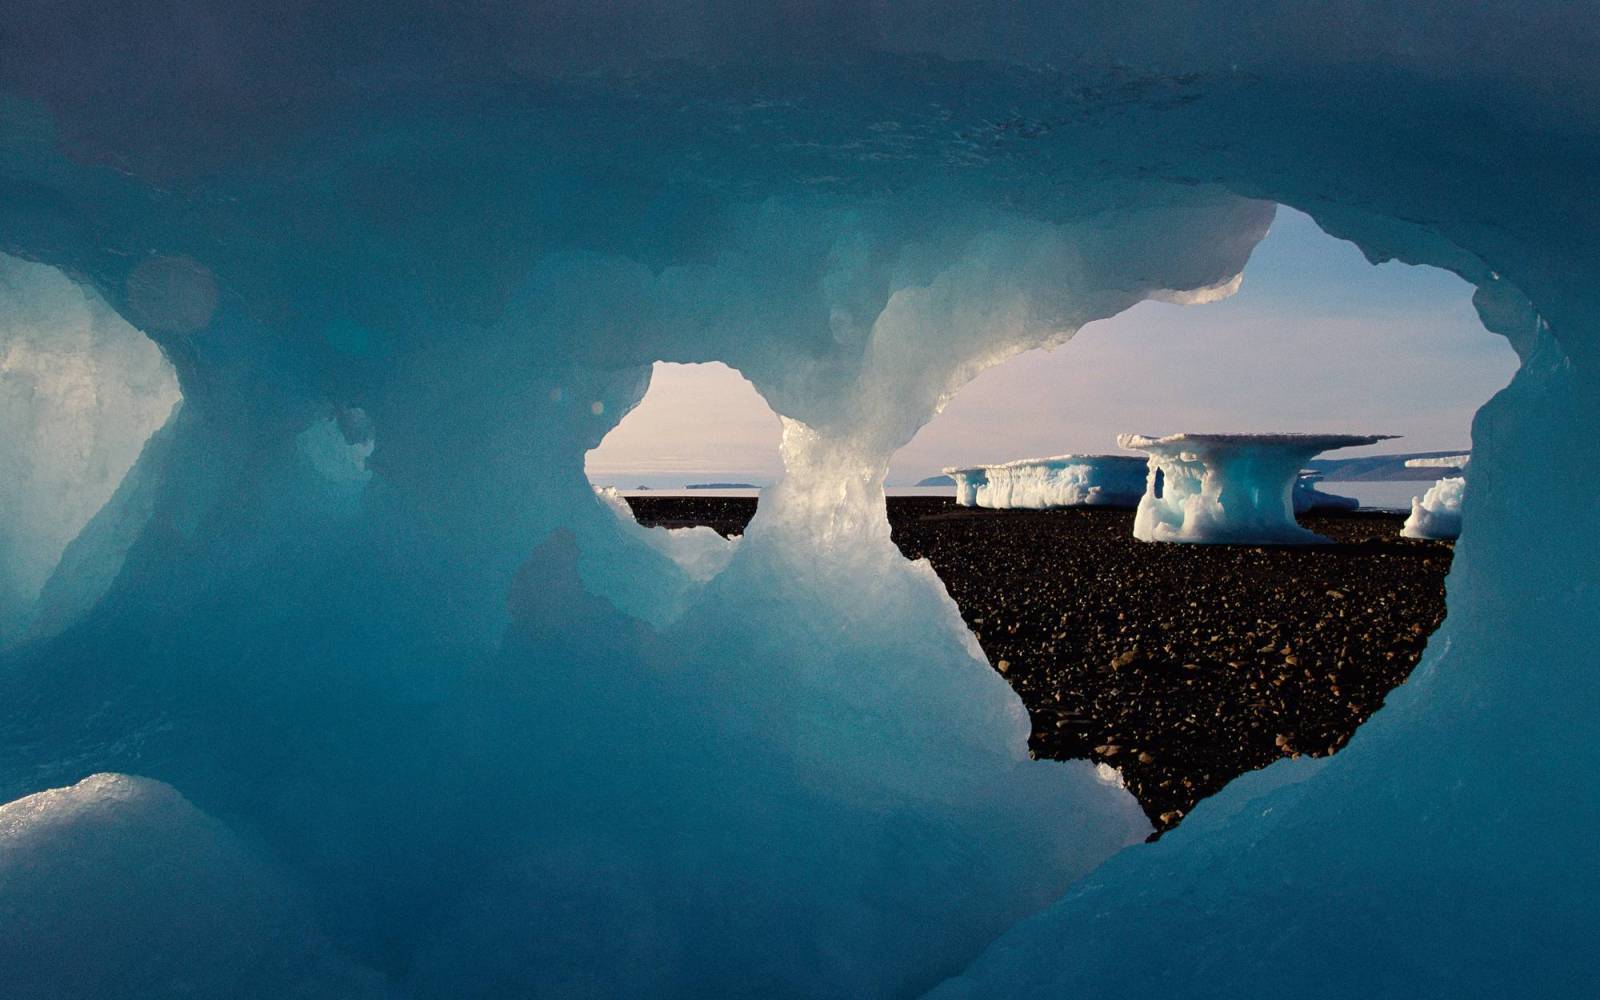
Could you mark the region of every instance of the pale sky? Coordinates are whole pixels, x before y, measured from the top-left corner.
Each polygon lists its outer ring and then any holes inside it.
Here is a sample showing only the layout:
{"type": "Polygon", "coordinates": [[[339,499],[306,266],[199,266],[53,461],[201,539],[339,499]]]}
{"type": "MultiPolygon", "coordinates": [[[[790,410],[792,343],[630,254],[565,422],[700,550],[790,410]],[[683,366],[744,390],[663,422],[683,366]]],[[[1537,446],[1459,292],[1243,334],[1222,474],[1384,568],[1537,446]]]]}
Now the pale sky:
{"type": "MultiPolygon", "coordinates": [[[[1325,235],[1306,215],[1281,207],[1269,235],[1255,250],[1239,293],[1213,305],[1185,307],[1149,302],[1083,329],[1060,349],[1026,352],[971,381],[894,459],[888,483],[908,485],[949,465],[977,464],[1069,452],[1115,452],[1117,432],[1240,431],[1315,431],[1402,434],[1402,439],[1371,448],[1343,450],[1331,456],[1467,449],[1474,410],[1509,381],[1517,362],[1506,340],[1483,330],[1470,303],[1472,286],[1442,271],[1393,263],[1370,266],[1353,245],[1325,235]]],[[[778,421],[748,382],[725,366],[658,364],[646,399],[588,457],[590,477],[601,484],[667,486],[715,480],[766,483],[779,474],[778,421]]]]}

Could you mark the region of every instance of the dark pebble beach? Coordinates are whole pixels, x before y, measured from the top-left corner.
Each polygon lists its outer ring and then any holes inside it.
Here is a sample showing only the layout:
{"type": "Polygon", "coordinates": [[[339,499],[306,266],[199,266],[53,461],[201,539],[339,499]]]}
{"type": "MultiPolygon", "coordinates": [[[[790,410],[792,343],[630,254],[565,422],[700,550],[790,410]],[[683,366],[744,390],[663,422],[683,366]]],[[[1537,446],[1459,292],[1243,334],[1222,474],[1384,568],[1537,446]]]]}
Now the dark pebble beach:
{"type": "MultiPolygon", "coordinates": [[[[895,542],[908,558],[930,560],[995,669],[1004,675],[1028,707],[1033,723],[1031,747],[1038,758],[1099,760],[1117,768],[1159,832],[1174,827],[1195,804],[1237,776],[1286,755],[1335,753],[1410,672],[1445,613],[1444,580],[1453,552],[1449,543],[1402,539],[1400,514],[1359,511],[1301,515],[1301,524],[1334,540],[1335,544],[1303,547],[1209,546],[1140,543],[1131,537],[1132,511],[1096,509],[1034,511],[964,508],[945,498],[890,497],[887,506],[895,542]]],[[[640,523],[672,527],[708,524],[724,534],[739,534],[756,509],[754,498],[629,497],[640,523]]]]}

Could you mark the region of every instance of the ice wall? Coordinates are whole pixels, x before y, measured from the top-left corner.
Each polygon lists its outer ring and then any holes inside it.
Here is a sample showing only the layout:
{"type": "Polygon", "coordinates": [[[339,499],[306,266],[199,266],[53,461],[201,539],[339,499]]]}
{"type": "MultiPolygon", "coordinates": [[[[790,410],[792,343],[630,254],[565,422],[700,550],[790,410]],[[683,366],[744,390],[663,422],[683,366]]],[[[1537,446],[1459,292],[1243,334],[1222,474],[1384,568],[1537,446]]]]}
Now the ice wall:
{"type": "Polygon", "coordinates": [[[152,432],[166,420],[178,397],[175,375],[154,344],[110,310],[100,298],[51,267],[0,255],[0,452],[0,646],[20,641],[33,628],[39,595],[66,547],[115,490],[152,432]]]}
{"type": "MultiPolygon", "coordinates": [[[[280,924],[322,944],[297,993],[350,996],[351,972],[401,997],[917,995],[1144,830],[1128,796],[1081,766],[1029,762],[1022,708],[977,652],[935,577],[891,548],[880,493],[888,458],[976,371],[1148,298],[1201,304],[1231,290],[1276,201],[1297,205],[1371,256],[1444,266],[1475,283],[1484,320],[1515,343],[1528,368],[1479,421],[1472,519],[1451,580],[1451,619],[1412,688],[1320,771],[1267,802],[1249,801],[1277,767],[1158,844],[1124,851],[1047,915],[1008,934],[954,989],[990,996],[1034,975],[1123,993],[1154,979],[1172,996],[1267,982],[1280,994],[1562,994],[1586,979],[1600,877],[1579,844],[1595,826],[1592,541],[1531,527],[1593,521],[1593,491],[1544,474],[1594,423],[1597,93],[1595,20],[1558,4],[1466,9],[1177,5],[710,4],[166,3],[109,11],[104,4],[23,0],[0,9],[0,249],[62,270],[159,344],[177,371],[186,401],[60,562],[54,632],[0,660],[0,802],[120,770],[175,788],[223,844],[220,872],[267,871],[298,900],[280,924]],[[784,415],[786,474],[722,569],[621,522],[587,486],[581,457],[642,395],[651,362],[731,363],[784,415]]],[[[176,953],[282,955],[268,942],[199,942],[165,931],[187,911],[114,898],[64,917],[72,930],[179,964],[176,953]]],[[[73,885],[78,839],[50,835],[37,882],[0,887],[0,908],[28,913],[73,885]]],[[[247,996],[274,981],[259,962],[226,960],[216,992],[247,996]]],[[[116,970],[16,987],[126,997],[116,970]]],[[[162,831],[202,822],[178,808],[151,814],[162,831]]]]}
{"type": "Polygon", "coordinates": [[[993,508],[1017,508],[1040,509],[1056,507],[1089,506],[1134,507],[1144,489],[1146,464],[1144,459],[1113,455],[1064,455],[1046,458],[1024,459],[970,469],[944,469],[955,480],[958,503],[993,508]]]}

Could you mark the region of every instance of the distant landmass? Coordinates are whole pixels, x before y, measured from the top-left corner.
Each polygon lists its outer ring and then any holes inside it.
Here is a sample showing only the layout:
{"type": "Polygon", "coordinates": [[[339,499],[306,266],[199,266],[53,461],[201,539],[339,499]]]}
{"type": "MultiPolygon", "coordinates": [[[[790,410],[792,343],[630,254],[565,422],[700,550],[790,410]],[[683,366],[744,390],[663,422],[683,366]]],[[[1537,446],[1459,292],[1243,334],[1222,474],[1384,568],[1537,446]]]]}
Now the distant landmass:
{"type": "Polygon", "coordinates": [[[927,487],[954,486],[954,481],[950,476],[941,474],[928,477],[916,483],[916,487],[927,487]]]}
{"type": "Polygon", "coordinates": [[[1380,455],[1347,459],[1313,459],[1307,463],[1307,467],[1319,473],[1328,481],[1347,482],[1406,481],[1411,482],[1434,481],[1446,474],[1446,470],[1438,468],[1406,468],[1405,463],[1408,459],[1445,457],[1466,453],[1466,449],[1450,451],[1380,455]]]}
{"type": "Polygon", "coordinates": [[[714,482],[710,483],[704,483],[686,484],[685,489],[759,489],[757,485],[749,483],[733,482],[714,482]]]}

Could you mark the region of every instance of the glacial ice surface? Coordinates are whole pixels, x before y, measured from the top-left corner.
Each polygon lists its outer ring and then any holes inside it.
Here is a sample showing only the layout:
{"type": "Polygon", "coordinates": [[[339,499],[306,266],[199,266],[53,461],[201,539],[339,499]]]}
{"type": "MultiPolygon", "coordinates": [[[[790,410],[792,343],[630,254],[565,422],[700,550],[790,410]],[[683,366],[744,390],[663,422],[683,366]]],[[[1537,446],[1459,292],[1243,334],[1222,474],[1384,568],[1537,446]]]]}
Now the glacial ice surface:
{"type": "Polygon", "coordinates": [[[1013,508],[1040,509],[1056,507],[1092,506],[1135,507],[1144,490],[1147,461],[1131,456],[1070,454],[1045,458],[1021,459],[993,465],[942,470],[956,482],[955,493],[958,504],[1000,509],[1013,508]]]}
{"type": "MultiPolygon", "coordinates": [[[[0,912],[35,922],[0,969],[0,992],[118,999],[181,980],[214,995],[449,997],[914,996],[948,978],[943,995],[1575,996],[1591,984],[1600,868],[1583,846],[1599,824],[1596,536],[1547,528],[1595,521],[1592,487],[1549,477],[1598,423],[1597,21],[1569,5],[1294,5],[1134,4],[788,3],[162,3],[113,12],[88,0],[18,0],[0,7],[0,250],[25,262],[29,295],[64,276],[150,339],[174,369],[184,397],[77,533],[22,567],[49,625],[0,655],[0,788],[8,839],[0,912]],[[1130,796],[1086,764],[1030,761],[1027,713],[985,661],[931,568],[902,559],[890,540],[881,485],[891,457],[977,372],[1149,299],[1201,305],[1236,288],[1277,201],[1297,206],[1371,257],[1442,266],[1476,284],[1479,315],[1521,353],[1523,372],[1476,420],[1470,531],[1452,563],[1449,619],[1411,680],[1335,758],[1284,762],[1235,784],[1154,845],[1130,796]],[[729,363],[784,417],[784,471],[738,544],[635,529],[588,486],[582,457],[639,401],[656,360],[729,363]],[[84,777],[136,774],[128,805],[84,777]]],[[[75,326],[63,305],[37,342],[72,344],[75,326]]],[[[23,396],[19,427],[49,412],[23,396]]]]}

